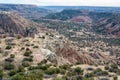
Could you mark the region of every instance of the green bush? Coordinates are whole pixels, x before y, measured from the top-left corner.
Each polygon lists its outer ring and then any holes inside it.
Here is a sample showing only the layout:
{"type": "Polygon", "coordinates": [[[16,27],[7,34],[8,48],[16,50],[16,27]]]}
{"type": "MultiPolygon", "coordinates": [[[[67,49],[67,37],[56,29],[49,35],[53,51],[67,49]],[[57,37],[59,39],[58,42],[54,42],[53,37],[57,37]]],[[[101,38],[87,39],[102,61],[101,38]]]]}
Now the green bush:
{"type": "Polygon", "coordinates": [[[8,47],[7,45],[5,49],[9,49],[8,50],[12,48],[9,44],[8,47]]]}
{"type": "Polygon", "coordinates": [[[53,80],[66,80],[66,78],[60,77],[56,77],[58,78],[54,78],[53,80]]]}
{"type": "Polygon", "coordinates": [[[109,66],[105,66],[105,70],[109,70],[109,66]]]}
{"type": "Polygon", "coordinates": [[[78,74],[83,75],[83,71],[80,67],[76,67],[74,70],[74,72],[78,74]]]}
{"type": "Polygon", "coordinates": [[[29,70],[33,70],[38,68],[34,66],[31,66],[27,69],[29,70]]]}
{"type": "Polygon", "coordinates": [[[8,75],[11,76],[15,75],[17,72],[17,70],[12,70],[10,71],[9,71],[8,75]]]}
{"type": "Polygon", "coordinates": [[[116,76],[112,78],[114,79],[112,80],[118,80],[118,77],[116,76]]]}
{"type": "Polygon", "coordinates": [[[62,69],[66,69],[64,70],[70,69],[71,66],[69,64],[65,64],[61,66],[58,66],[62,69]]]}
{"type": "Polygon", "coordinates": [[[31,57],[27,58],[24,58],[23,61],[26,61],[33,62],[33,58],[31,57]]]}
{"type": "Polygon", "coordinates": [[[73,72],[68,71],[66,74],[66,76],[71,77],[75,75],[73,72]]]}
{"type": "Polygon", "coordinates": [[[18,74],[14,76],[10,79],[13,80],[25,80],[24,77],[18,74]]]}
{"type": "Polygon", "coordinates": [[[31,66],[30,65],[30,63],[26,61],[24,62],[22,62],[22,66],[27,67],[31,66]]]}
{"type": "Polygon", "coordinates": [[[23,66],[21,66],[23,65],[19,66],[17,72],[25,72],[25,70],[23,66]]]}
{"type": "Polygon", "coordinates": [[[43,65],[39,65],[38,64],[37,69],[46,70],[48,69],[48,66],[43,65]]]}
{"type": "Polygon", "coordinates": [[[27,57],[31,55],[33,53],[30,51],[26,51],[24,54],[24,56],[28,56],[27,57]]]}
{"type": "Polygon", "coordinates": [[[66,70],[62,69],[60,69],[60,73],[64,75],[66,72],[66,70]]]}
{"type": "Polygon", "coordinates": [[[13,62],[15,60],[12,58],[8,58],[4,60],[7,62],[13,62]]]}
{"type": "Polygon", "coordinates": [[[4,70],[0,69],[0,80],[2,80],[3,76],[3,71],[4,70]]]}
{"type": "Polygon", "coordinates": [[[10,54],[10,58],[15,58],[15,55],[14,54],[10,54]]]}
{"type": "Polygon", "coordinates": [[[15,67],[12,63],[8,62],[7,61],[4,65],[4,69],[9,70],[11,70],[15,68],[15,67]]]}
{"type": "Polygon", "coordinates": [[[37,64],[39,65],[46,64],[48,62],[46,61],[48,60],[44,59],[39,63],[37,64]]]}
{"type": "Polygon", "coordinates": [[[111,65],[111,68],[116,69],[118,69],[118,66],[116,65],[111,65]]]}
{"type": "Polygon", "coordinates": [[[18,34],[17,39],[21,39],[21,36],[19,35],[18,34]]]}
{"type": "Polygon", "coordinates": [[[35,46],[32,48],[39,48],[39,46],[35,46]]]}
{"type": "Polygon", "coordinates": [[[49,75],[56,74],[60,73],[60,69],[58,68],[50,68],[46,70],[45,73],[49,75]]]}

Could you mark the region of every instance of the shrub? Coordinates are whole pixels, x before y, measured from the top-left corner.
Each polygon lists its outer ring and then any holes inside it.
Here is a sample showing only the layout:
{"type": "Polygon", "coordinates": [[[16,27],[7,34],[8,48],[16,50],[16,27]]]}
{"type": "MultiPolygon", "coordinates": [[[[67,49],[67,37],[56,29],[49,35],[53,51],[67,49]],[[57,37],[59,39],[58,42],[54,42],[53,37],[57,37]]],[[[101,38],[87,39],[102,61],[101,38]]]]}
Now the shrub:
{"type": "Polygon", "coordinates": [[[22,66],[27,67],[31,66],[30,65],[30,63],[26,61],[22,63],[22,66]]]}
{"type": "Polygon", "coordinates": [[[26,80],[23,78],[24,77],[18,74],[14,76],[10,79],[13,80],[26,80]]]}
{"type": "Polygon", "coordinates": [[[48,62],[46,61],[48,60],[44,59],[39,63],[37,64],[39,65],[46,64],[48,62]]]}
{"type": "Polygon", "coordinates": [[[39,46],[35,46],[32,48],[39,48],[39,46]]]}
{"type": "Polygon", "coordinates": [[[0,80],[2,80],[3,76],[3,71],[4,70],[0,69],[0,80]]]}
{"type": "Polygon", "coordinates": [[[80,67],[76,67],[74,70],[75,73],[83,75],[83,71],[80,67]]]}
{"type": "Polygon", "coordinates": [[[8,50],[12,48],[9,44],[8,47],[7,45],[5,49],[9,49],[8,50]]]}
{"type": "Polygon", "coordinates": [[[116,69],[118,69],[118,66],[116,65],[111,65],[111,68],[116,69]]]}
{"type": "Polygon", "coordinates": [[[69,64],[65,64],[59,67],[62,69],[66,69],[64,70],[70,69],[70,65],[69,64]]]}
{"type": "Polygon", "coordinates": [[[9,71],[8,75],[11,76],[15,75],[17,72],[17,70],[12,70],[10,71],[9,71]]]}
{"type": "Polygon", "coordinates": [[[66,70],[62,69],[61,68],[60,73],[64,75],[66,72],[66,70]]]}
{"type": "Polygon", "coordinates": [[[33,70],[38,68],[34,66],[31,66],[27,69],[29,70],[33,70]]]}
{"type": "Polygon", "coordinates": [[[62,78],[57,77],[57,78],[52,79],[55,80],[67,80],[65,78],[61,77],[62,78]]]}
{"type": "Polygon", "coordinates": [[[15,58],[15,55],[14,54],[10,54],[10,58],[15,58]]]}
{"type": "Polygon", "coordinates": [[[21,36],[17,36],[17,39],[21,39],[21,36]]]}
{"type": "Polygon", "coordinates": [[[11,70],[15,68],[15,66],[9,62],[6,62],[4,65],[4,69],[9,70],[11,70]]]}
{"type": "Polygon", "coordinates": [[[60,73],[60,72],[59,68],[50,68],[46,70],[45,73],[49,75],[56,74],[60,73]]]}
{"type": "Polygon", "coordinates": [[[37,69],[47,70],[49,68],[47,66],[43,65],[39,65],[38,64],[37,69]]]}
{"type": "Polygon", "coordinates": [[[71,77],[75,75],[73,72],[68,71],[66,75],[69,77],[71,77]]]}
{"type": "Polygon", "coordinates": [[[25,70],[23,66],[21,66],[23,65],[19,66],[17,72],[24,72],[25,70]]]}
{"type": "Polygon", "coordinates": [[[30,51],[26,51],[24,54],[24,56],[29,56],[33,53],[30,51]]]}
{"type": "Polygon", "coordinates": [[[105,66],[105,70],[109,70],[109,66],[105,66]]]}
{"type": "Polygon", "coordinates": [[[86,73],[85,76],[86,78],[93,77],[94,77],[94,73],[92,72],[90,73],[86,73]]]}
{"type": "Polygon", "coordinates": [[[8,58],[4,60],[7,62],[13,62],[15,60],[12,58],[8,58]]]}
{"type": "Polygon", "coordinates": [[[106,71],[102,71],[103,76],[104,75],[108,75],[108,72],[106,71]]]}
{"type": "Polygon", "coordinates": [[[79,61],[75,63],[77,64],[75,65],[83,64],[79,61]]]}
{"type": "Polygon", "coordinates": [[[112,78],[114,79],[112,80],[118,80],[118,77],[116,76],[112,78]]]}
{"type": "Polygon", "coordinates": [[[33,62],[33,58],[31,57],[27,58],[24,58],[23,61],[26,61],[33,62]]]}

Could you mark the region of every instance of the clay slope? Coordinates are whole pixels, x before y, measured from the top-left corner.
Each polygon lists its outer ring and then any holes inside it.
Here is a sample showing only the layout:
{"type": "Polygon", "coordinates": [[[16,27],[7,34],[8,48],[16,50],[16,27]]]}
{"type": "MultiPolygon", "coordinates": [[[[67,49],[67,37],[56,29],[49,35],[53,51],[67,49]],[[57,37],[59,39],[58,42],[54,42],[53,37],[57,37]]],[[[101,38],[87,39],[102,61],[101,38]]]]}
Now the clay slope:
{"type": "Polygon", "coordinates": [[[26,36],[33,36],[37,31],[36,32],[36,28],[38,25],[37,24],[26,19],[25,19],[17,14],[18,13],[10,12],[0,12],[0,33],[3,34],[9,34],[11,36],[17,35],[26,36]]]}

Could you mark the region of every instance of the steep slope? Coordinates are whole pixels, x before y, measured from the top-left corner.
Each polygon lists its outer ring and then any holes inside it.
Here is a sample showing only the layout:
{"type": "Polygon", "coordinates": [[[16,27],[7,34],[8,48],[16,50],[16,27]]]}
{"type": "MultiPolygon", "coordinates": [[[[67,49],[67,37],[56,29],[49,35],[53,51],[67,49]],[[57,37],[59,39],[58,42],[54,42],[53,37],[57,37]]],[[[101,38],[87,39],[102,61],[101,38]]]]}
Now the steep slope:
{"type": "Polygon", "coordinates": [[[25,19],[17,14],[18,13],[10,12],[0,12],[0,33],[4,34],[8,34],[12,36],[18,34],[16,35],[29,36],[33,36],[33,34],[37,32],[36,29],[36,27],[39,25],[37,24],[26,19],[25,19]]]}

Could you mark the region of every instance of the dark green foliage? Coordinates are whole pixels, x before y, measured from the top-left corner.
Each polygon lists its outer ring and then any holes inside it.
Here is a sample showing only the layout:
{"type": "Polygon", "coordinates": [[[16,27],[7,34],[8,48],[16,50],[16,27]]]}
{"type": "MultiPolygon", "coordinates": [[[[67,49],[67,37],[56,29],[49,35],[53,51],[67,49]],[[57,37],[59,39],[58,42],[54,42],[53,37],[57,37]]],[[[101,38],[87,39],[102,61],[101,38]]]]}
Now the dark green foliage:
{"type": "Polygon", "coordinates": [[[75,75],[75,73],[70,71],[68,71],[66,75],[66,76],[71,77],[75,75]]]}
{"type": "Polygon", "coordinates": [[[39,48],[39,46],[35,46],[32,48],[39,48]]]}
{"type": "Polygon", "coordinates": [[[4,65],[4,69],[9,70],[11,70],[15,68],[14,64],[10,63],[11,62],[6,62],[4,65]]]}
{"type": "Polygon", "coordinates": [[[4,70],[0,69],[0,80],[2,80],[3,76],[3,71],[4,70]]]}
{"type": "Polygon", "coordinates": [[[13,62],[15,60],[12,58],[8,58],[4,60],[8,62],[13,62]]]}
{"type": "Polygon", "coordinates": [[[94,77],[94,73],[92,72],[90,73],[86,73],[85,76],[86,78],[93,77],[94,77]]]}
{"type": "Polygon", "coordinates": [[[23,66],[21,66],[23,65],[19,66],[17,72],[19,73],[20,72],[24,72],[25,70],[23,66]]]}
{"type": "Polygon", "coordinates": [[[27,57],[31,55],[33,53],[29,50],[27,50],[24,54],[24,56],[28,56],[27,57]]]}
{"type": "Polygon", "coordinates": [[[11,80],[25,80],[24,77],[18,74],[14,76],[13,76],[11,80]]]}
{"type": "Polygon", "coordinates": [[[39,63],[37,64],[39,65],[46,64],[48,62],[46,61],[48,60],[44,59],[39,63]]]}
{"type": "Polygon", "coordinates": [[[50,68],[46,70],[45,73],[46,74],[50,75],[55,74],[56,74],[60,73],[60,69],[58,68],[50,68]]]}
{"type": "Polygon", "coordinates": [[[43,73],[44,72],[40,71],[35,72],[37,71],[33,72],[29,72],[28,74],[24,75],[17,74],[14,76],[13,76],[11,80],[43,80],[43,73]]]}
{"type": "Polygon", "coordinates": [[[65,64],[59,67],[62,69],[66,69],[64,70],[70,69],[71,66],[69,64],[65,64]]]}
{"type": "Polygon", "coordinates": [[[10,71],[9,71],[8,75],[11,76],[15,75],[17,72],[17,70],[12,70],[10,71]]]}
{"type": "Polygon", "coordinates": [[[47,70],[49,67],[50,66],[43,65],[39,65],[38,64],[37,69],[47,70]]]}
{"type": "Polygon", "coordinates": [[[21,35],[20,37],[18,34],[17,39],[21,39],[21,35]]]}
{"type": "Polygon", "coordinates": [[[94,78],[84,78],[81,80],[94,80],[94,78]]]}
{"type": "Polygon", "coordinates": [[[31,57],[27,58],[24,58],[23,61],[26,61],[33,62],[33,58],[31,57]]]}
{"type": "Polygon", "coordinates": [[[54,78],[53,80],[66,80],[66,78],[62,77],[58,78],[54,78]]]}
{"type": "Polygon", "coordinates": [[[105,70],[108,70],[109,68],[109,66],[105,66],[105,70]]]}
{"type": "Polygon", "coordinates": [[[66,70],[62,69],[60,69],[60,73],[64,75],[66,72],[66,70]]]}
{"type": "Polygon", "coordinates": [[[26,61],[24,61],[23,63],[22,61],[22,66],[27,67],[31,66],[30,65],[30,63],[26,61]]]}
{"type": "Polygon", "coordinates": [[[15,58],[15,55],[14,54],[10,54],[10,58],[15,58]]]}
{"type": "Polygon", "coordinates": [[[31,66],[27,69],[30,70],[34,70],[38,68],[34,66],[33,66],[31,66]]]}
{"type": "Polygon", "coordinates": [[[118,77],[116,76],[112,78],[115,80],[118,80],[118,77]]]}
{"type": "Polygon", "coordinates": [[[83,75],[83,71],[80,67],[76,67],[74,70],[74,72],[78,74],[83,75]]]}
{"type": "Polygon", "coordinates": [[[9,45],[8,46],[7,45],[5,49],[9,50],[9,49],[13,48],[9,45]]]}

